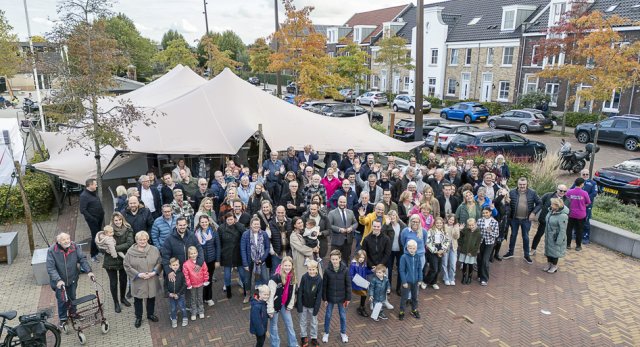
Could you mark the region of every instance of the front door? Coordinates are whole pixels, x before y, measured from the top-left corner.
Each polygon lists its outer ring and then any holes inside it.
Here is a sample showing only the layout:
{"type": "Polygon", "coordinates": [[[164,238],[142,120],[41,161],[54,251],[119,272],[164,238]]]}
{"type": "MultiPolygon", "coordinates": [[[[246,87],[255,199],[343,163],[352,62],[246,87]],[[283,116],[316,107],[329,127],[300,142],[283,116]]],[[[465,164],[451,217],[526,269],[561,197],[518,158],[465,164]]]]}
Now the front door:
{"type": "Polygon", "coordinates": [[[480,101],[483,102],[491,102],[492,86],[492,73],[483,73],[481,95],[480,101]]]}
{"type": "Polygon", "coordinates": [[[468,72],[463,72],[461,76],[460,93],[460,99],[463,100],[468,100],[469,98],[470,78],[470,73],[468,72]]]}
{"type": "Polygon", "coordinates": [[[395,94],[399,93],[400,89],[400,77],[394,77],[393,89],[393,93],[395,94]]]}

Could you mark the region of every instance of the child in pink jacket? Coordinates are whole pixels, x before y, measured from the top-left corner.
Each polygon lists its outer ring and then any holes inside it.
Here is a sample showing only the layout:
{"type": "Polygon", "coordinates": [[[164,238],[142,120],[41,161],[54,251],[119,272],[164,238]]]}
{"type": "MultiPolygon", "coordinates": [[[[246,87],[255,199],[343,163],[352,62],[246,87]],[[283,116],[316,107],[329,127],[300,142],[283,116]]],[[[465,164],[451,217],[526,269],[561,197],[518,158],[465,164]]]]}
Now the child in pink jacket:
{"type": "Polygon", "coordinates": [[[209,285],[209,275],[206,263],[203,263],[201,268],[197,271],[195,270],[198,253],[196,247],[192,246],[188,248],[188,258],[183,265],[183,270],[187,287],[190,293],[191,320],[196,320],[196,314],[198,314],[200,319],[204,319],[203,287],[209,285]]]}

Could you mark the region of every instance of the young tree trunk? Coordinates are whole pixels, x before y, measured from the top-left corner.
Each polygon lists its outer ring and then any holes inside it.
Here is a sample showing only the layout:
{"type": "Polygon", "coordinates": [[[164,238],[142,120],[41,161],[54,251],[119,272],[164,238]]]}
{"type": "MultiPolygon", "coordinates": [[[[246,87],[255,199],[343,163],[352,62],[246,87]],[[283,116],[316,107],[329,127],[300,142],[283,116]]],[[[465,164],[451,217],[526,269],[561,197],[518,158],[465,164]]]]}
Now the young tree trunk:
{"type": "Polygon", "coordinates": [[[389,64],[388,78],[387,83],[387,93],[392,93],[393,72],[393,68],[394,68],[393,64],[389,64]]]}
{"type": "MultiPolygon", "coordinates": [[[[102,190],[103,185],[102,180],[101,154],[101,150],[99,141],[97,137],[98,136],[94,136],[94,155],[96,162],[96,171],[97,189],[97,193],[98,197],[101,202],[103,197],[102,190]]],[[[92,117],[93,121],[94,133],[96,133],[99,131],[98,118],[97,99],[95,95],[91,97],[92,111],[92,117]]]]}
{"type": "Polygon", "coordinates": [[[570,94],[571,83],[568,79],[567,83],[565,99],[564,104],[562,122],[561,131],[561,135],[563,136],[565,135],[566,119],[566,115],[568,111],[568,107],[570,94]]]}

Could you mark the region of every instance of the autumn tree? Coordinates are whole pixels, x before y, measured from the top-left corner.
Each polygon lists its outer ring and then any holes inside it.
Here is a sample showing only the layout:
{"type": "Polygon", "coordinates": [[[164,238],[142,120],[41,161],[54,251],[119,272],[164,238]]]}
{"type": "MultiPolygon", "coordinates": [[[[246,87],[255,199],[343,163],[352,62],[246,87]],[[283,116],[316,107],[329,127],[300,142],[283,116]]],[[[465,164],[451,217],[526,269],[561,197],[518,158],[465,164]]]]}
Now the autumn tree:
{"type": "Polygon", "coordinates": [[[207,59],[205,66],[209,71],[212,77],[218,74],[224,70],[224,68],[228,68],[235,72],[237,68],[241,67],[242,64],[232,59],[233,54],[234,53],[228,50],[222,52],[211,36],[205,36],[201,42],[207,59]]]}
{"type": "Polygon", "coordinates": [[[322,34],[315,32],[312,22],[309,17],[314,8],[308,5],[299,10],[293,5],[293,0],[284,0],[284,5],[286,17],[279,30],[269,38],[278,42],[278,50],[271,55],[271,62],[268,70],[275,71],[288,70],[297,80],[301,98],[321,98],[327,94],[336,95],[337,91],[336,87],[344,83],[343,78],[335,72],[336,64],[335,60],[328,56],[325,51],[326,39],[322,34]]]}
{"type": "Polygon", "coordinates": [[[180,39],[176,39],[169,42],[167,48],[162,51],[156,53],[153,59],[154,62],[162,66],[164,72],[165,72],[173,68],[179,64],[190,67],[191,69],[195,69],[198,63],[196,56],[188,46],[180,39]]]}
{"type": "Polygon", "coordinates": [[[118,48],[122,53],[126,59],[125,65],[117,67],[117,74],[120,75],[126,74],[128,64],[135,65],[138,78],[150,78],[153,72],[152,59],[156,51],[155,45],[150,39],[143,37],[135,26],[132,20],[124,14],[120,13],[118,15],[105,19],[105,28],[110,37],[116,40],[118,44],[118,48]]]}
{"type": "Polygon", "coordinates": [[[57,10],[61,22],[50,35],[53,41],[68,48],[68,64],[62,64],[58,70],[59,88],[55,98],[56,104],[69,105],[63,113],[61,122],[67,125],[65,132],[68,136],[68,142],[63,150],[74,147],[82,148],[93,155],[96,161],[96,177],[98,184],[98,195],[102,200],[102,177],[101,152],[107,145],[119,149],[126,150],[128,140],[138,140],[134,133],[134,125],[153,126],[154,113],[145,113],[127,100],[116,103],[105,101],[107,90],[114,85],[111,73],[122,63],[123,55],[119,50],[117,41],[108,35],[104,21],[95,19],[111,15],[110,9],[112,5],[111,0],[64,0],[59,3],[57,10]]]}
{"type": "Polygon", "coordinates": [[[34,35],[33,37],[32,35],[32,42],[35,43],[45,43],[47,42],[45,38],[42,36],[38,35],[34,35]]]}
{"type": "Polygon", "coordinates": [[[264,74],[269,71],[270,59],[272,52],[271,48],[267,44],[265,38],[258,38],[249,48],[249,64],[251,71],[257,74],[263,74],[264,83],[266,83],[266,79],[264,78],[264,74]]]}
{"type": "Polygon", "coordinates": [[[375,62],[384,64],[388,67],[389,75],[387,79],[387,84],[386,88],[388,92],[392,92],[392,83],[394,74],[398,72],[402,68],[409,70],[413,69],[412,59],[410,55],[410,51],[406,47],[406,41],[400,37],[396,36],[393,36],[384,38],[379,41],[380,50],[378,52],[375,62]]]}
{"type": "Polygon", "coordinates": [[[4,11],[0,10],[0,76],[4,76],[8,79],[17,73],[19,67],[23,60],[19,54],[18,39],[16,35],[12,33],[13,27],[9,24],[4,11]]]}
{"type": "Polygon", "coordinates": [[[336,62],[336,73],[345,79],[346,84],[355,90],[366,83],[366,76],[370,74],[371,71],[366,64],[369,56],[366,52],[361,49],[357,43],[350,41],[347,45],[338,51],[339,56],[335,58],[336,62]]]}

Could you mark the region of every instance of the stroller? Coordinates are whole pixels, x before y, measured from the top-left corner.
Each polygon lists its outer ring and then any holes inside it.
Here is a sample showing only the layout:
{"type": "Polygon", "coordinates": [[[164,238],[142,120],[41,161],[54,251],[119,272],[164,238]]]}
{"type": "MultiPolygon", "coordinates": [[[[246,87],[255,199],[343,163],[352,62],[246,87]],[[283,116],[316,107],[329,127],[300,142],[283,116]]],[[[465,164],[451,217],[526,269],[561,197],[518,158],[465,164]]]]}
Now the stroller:
{"type": "Polygon", "coordinates": [[[104,303],[101,302],[98,287],[103,288],[92,278],[95,294],[91,294],[72,300],[67,295],[66,286],[63,286],[62,293],[66,303],[68,316],[68,320],[62,325],[62,329],[66,334],[70,334],[70,327],[76,332],[81,345],[86,344],[86,337],[82,330],[100,324],[103,335],[109,332],[110,326],[104,315],[104,303]]]}

